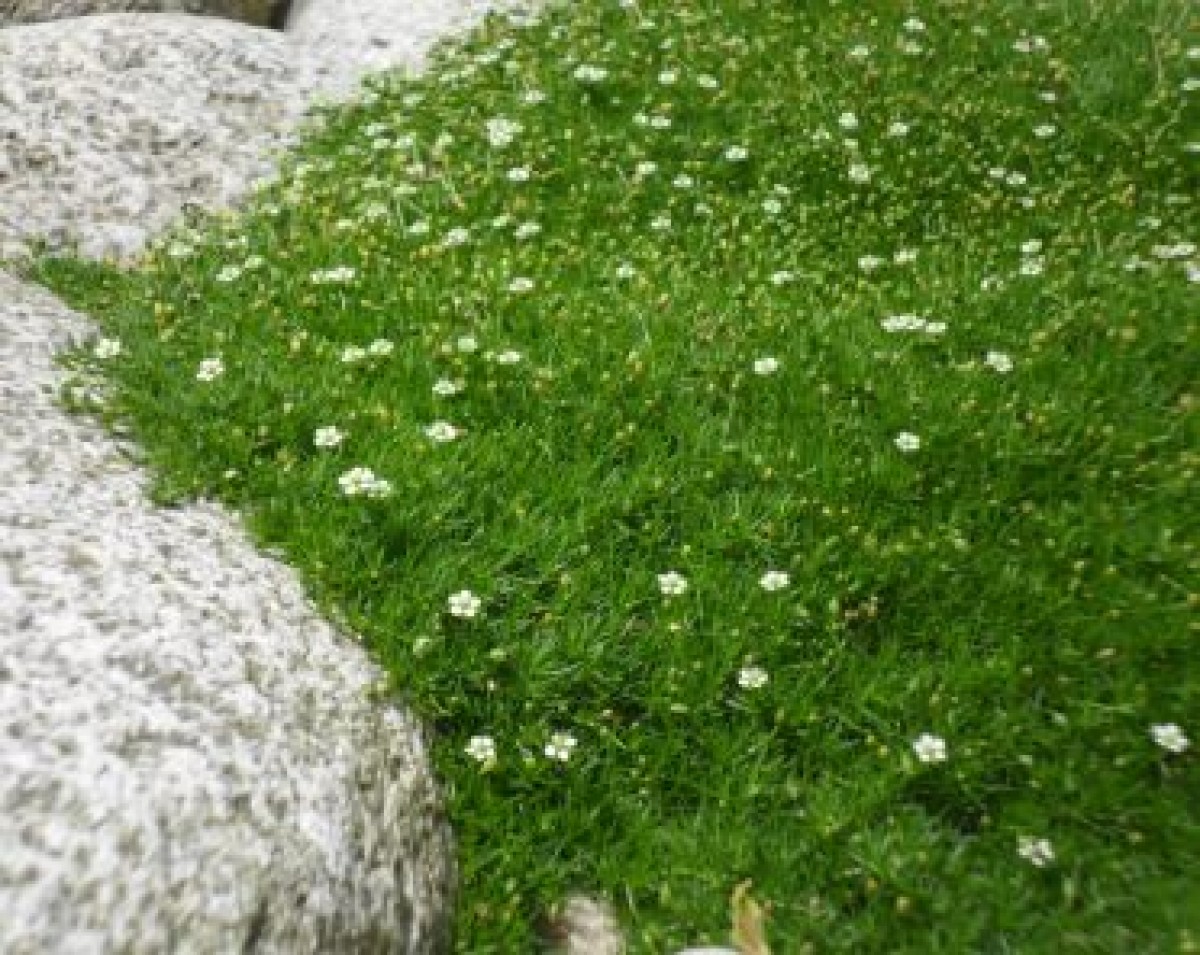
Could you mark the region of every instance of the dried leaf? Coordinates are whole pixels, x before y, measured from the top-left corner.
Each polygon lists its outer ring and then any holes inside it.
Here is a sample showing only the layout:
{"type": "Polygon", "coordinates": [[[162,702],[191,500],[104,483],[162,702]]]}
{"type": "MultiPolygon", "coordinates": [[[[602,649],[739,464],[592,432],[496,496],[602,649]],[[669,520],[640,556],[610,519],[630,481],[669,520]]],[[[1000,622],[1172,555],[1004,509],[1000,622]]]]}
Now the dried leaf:
{"type": "Polygon", "coordinates": [[[764,922],[767,912],[749,894],[751,881],[747,880],[738,884],[732,893],[731,902],[733,925],[732,940],[741,955],[771,955],[765,936],[764,922]]]}

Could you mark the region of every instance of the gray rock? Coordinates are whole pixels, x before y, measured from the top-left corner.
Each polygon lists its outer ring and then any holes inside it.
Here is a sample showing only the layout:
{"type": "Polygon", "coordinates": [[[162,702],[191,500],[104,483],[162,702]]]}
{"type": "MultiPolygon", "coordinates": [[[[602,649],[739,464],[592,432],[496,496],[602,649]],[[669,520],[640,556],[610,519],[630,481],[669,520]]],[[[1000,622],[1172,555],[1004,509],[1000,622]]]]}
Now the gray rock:
{"type": "Polygon", "coordinates": [[[51,351],[90,334],[86,323],[47,293],[0,273],[0,785],[0,949],[5,955],[209,953],[432,953],[444,950],[452,874],[451,847],[417,727],[407,715],[369,700],[368,690],[380,675],[354,642],[317,615],[290,569],[255,550],[232,515],[211,503],[164,511],[146,501],[146,477],[97,423],[64,416],[53,400],[63,373],[52,366],[51,351]]]}
{"type": "Polygon", "coordinates": [[[45,22],[96,14],[133,12],[150,13],[178,13],[218,17],[260,27],[282,28],[290,5],[290,0],[0,0],[0,25],[45,22]]]}

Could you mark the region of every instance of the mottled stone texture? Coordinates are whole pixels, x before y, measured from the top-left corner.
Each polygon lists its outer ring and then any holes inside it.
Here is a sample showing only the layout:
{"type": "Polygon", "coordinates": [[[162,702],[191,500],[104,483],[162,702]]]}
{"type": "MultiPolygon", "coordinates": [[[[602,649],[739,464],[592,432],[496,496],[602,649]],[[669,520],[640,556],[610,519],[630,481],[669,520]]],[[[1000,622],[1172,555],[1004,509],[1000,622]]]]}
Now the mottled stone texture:
{"type": "Polygon", "coordinates": [[[261,27],[283,28],[291,0],[0,0],[0,25],[54,21],[62,19],[104,13],[135,12],[181,13],[219,17],[261,27]]]}

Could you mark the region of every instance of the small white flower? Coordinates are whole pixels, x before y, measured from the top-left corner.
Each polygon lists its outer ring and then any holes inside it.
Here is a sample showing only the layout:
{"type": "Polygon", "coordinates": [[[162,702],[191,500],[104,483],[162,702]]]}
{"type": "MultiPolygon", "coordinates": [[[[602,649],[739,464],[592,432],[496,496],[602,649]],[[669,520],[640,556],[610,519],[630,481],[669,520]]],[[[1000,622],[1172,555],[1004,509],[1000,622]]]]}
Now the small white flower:
{"type": "Polygon", "coordinates": [[[678,73],[674,70],[664,70],[658,74],[658,82],[662,85],[672,85],[676,83],[678,79],[678,73]]]}
{"type": "Polygon", "coordinates": [[[1157,258],[1164,259],[1185,259],[1190,257],[1196,252],[1196,248],[1195,244],[1188,242],[1184,242],[1175,244],[1157,245],[1151,249],[1151,254],[1157,258]]]}
{"type": "Polygon", "coordinates": [[[635,167],[634,173],[636,177],[643,178],[652,175],[657,171],[658,167],[657,163],[649,160],[638,162],[635,167]]]}
{"type": "Polygon", "coordinates": [[[229,283],[237,280],[242,274],[242,268],[235,265],[229,265],[222,268],[216,275],[216,281],[223,283],[229,283]]]}
{"type": "Polygon", "coordinates": [[[1026,184],[1028,180],[1026,175],[1022,173],[1014,171],[1010,171],[1006,173],[1004,181],[1010,186],[1021,186],[1026,184]]]}
{"type": "Polygon", "coordinates": [[[433,394],[443,397],[453,396],[462,390],[462,385],[451,380],[443,378],[437,381],[432,387],[433,394]]]}
{"type": "Polygon", "coordinates": [[[860,184],[864,184],[870,182],[871,176],[869,167],[863,163],[854,163],[849,167],[848,176],[851,181],[860,184]]]}
{"type": "Polygon", "coordinates": [[[519,225],[514,231],[514,236],[519,240],[524,240],[532,237],[538,234],[543,230],[539,223],[532,221],[528,221],[519,225]]]}
{"type": "Polygon", "coordinates": [[[195,376],[197,380],[205,382],[212,381],[224,374],[225,369],[221,358],[216,357],[202,360],[199,366],[195,376]]]}
{"type": "Polygon", "coordinates": [[[563,762],[567,762],[571,757],[572,751],[577,745],[577,739],[571,734],[559,731],[552,734],[543,751],[548,758],[563,762]]]}
{"type": "Polygon", "coordinates": [[[910,432],[900,432],[894,439],[894,444],[902,453],[910,453],[919,450],[921,443],[919,436],[910,432]]]}
{"type": "Polygon", "coordinates": [[[628,262],[624,262],[617,266],[615,273],[616,277],[623,280],[632,278],[636,274],[636,270],[634,266],[628,262]]]}
{"type": "Polygon", "coordinates": [[[93,353],[96,358],[103,360],[115,357],[121,353],[122,347],[121,342],[115,339],[101,338],[96,341],[93,347],[93,353]]]}
{"type": "Polygon", "coordinates": [[[186,258],[192,254],[193,248],[185,243],[178,241],[174,241],[168,247],[166,251],[168,256],[175,258],[186,258]]]}
{"type": "Polygon", "coordinates": [[[746,160],[750,154],[746,147],[739,145],[731,145],[725,151],[724,155],[726,160],[733,162],[738,162],[746,160]]]}
{"type": "Polygon", "coordinates": [[[335,426],[326,426],[315,429],[314,438],[314,445],[319,448],[328,448],[335,447],[342,443],[347,435],[335,426]]]}
{"type": "Polygon", "coordinates": [[[693,187],[695,182],[692,176],[685,174],[678,174],[672,181],[672,185],[681,189],[689,189],[693,187]]]}
{"type": "Polygon", "coordinates": [[[761,206],[764,212],[772,216],[780,214],[783,209],[783,205],[781,201],[775,198],[768,198],[762,201],[761,206]]]}
{"type": "Polygon", "coordinates": [[[485,127],[489,143],[492,147],[501,148],[508,146],[523,129],[523,124],[502,116],[487,120],[485,127]]]}
{"type": "Polygon", "coordinates": [[[1026,240],[1021,244],[1020,249],[1023,256],[1033,256],[1038,254],[1043,248],[1043,243],[1039,239],[1026,240]]]}
{"type": "Polygon", "coordinates": [[[1180,84],[1180,89],[1185,92],[1191,92],[1200,89],[1200,78],[1194,77],[1188,77],[1180,84]]]}
{"type": "Polygon", "coordinates": [[[1048,90],[1039,92],[1038,98],[1044,102],[1049,103],[1053,103],[1058,100],[1058,96],[1056,92],[1048,90]]]}
{"type": "Polygon", "coordinates": [[[850,131],[857,129],[859,126],[859,120],[853,112],[847,111],[841,114],[838,119],[838,124],[843,130],[850,131]]]}
{"type": "Polygon", "coordinates": [[[761,588],[769,592],[777,591],[788,587],[790,583],[790,575],[786,572],[775,570],[770,570],[763,574],[759,581],[761,588]]]}
{"type": "Polygon", "coordinates": [[[1038,256],[1023,260],[1019,268],[1020,275],[1031,277],[1039,276],[1044,272],[1045,266],[1045,258],[1038,256]]]}
{"type": "Polygon", "coordinates": [[[532,105],[537,105],[546,101],[547,95],[543,91],[536,89],[532,89],[525,92],[522,97],[523,104],[532,105]]]}
{"type": "Polygon", "coordinates": [[[894,121],[889,124],[886,132],[888,137],[893,138],[901,138],[907,135],[911,128],[910,124],[900,121],[894,121]]]}
{"type": "Polygon", "coordinates": [[[424,430],[425,435],[435,441],[441,443],[452,441],[459,436],[460,430],[450,423],[443,421],[437,421],[428,426],[424,430]]]}
{"type": "Polygon", "coordinates": [[[394,343],[387,339],[376,339],[370,343],[367,350],[369,354],[376,356],[386,356],[391,354],[394,350],[394,343]]]}
{"type": "Polygon", "coordinates": [[[1033,128],[1033,132],[1036,137],[1043,139],[1052,137],[1057,131],[1057,127],[1051,124],[1042,124],[1033,128]]]}
{"type": "Polygon", "coordinates": [[[903,29],[909,32],[925,32],[926,26],[921,20],[914,17],[909,17],[903,24],[903,29]]]}
{"type": "Polygon", "coordinates": [[[358,346],[348,346],[343,349],[341,356],[342,363],[352,364],[360,362],[366,357],[366,350],[358,346]]]}
{"type": "Polygon", "coordinates": [[[697,85],[706,89],[715,89],[719,87],[719,82],[717,78],[708,74],[698,74],[695,79],[697,85]]]}
{"type": "Polygon", "coordinates": [[[754,361],[753,366],[754,373],[763,376],[774,374],[781,366],[776,358],[768,356],[754,361]]]}
{"type": "Polygon", "coordinates": [[[795,280],[795,273],[789,270],[780,270],[775,272],[770,276],[770,280],[773,285],[780,286],[790,283],[795,280]]]}
{"type": "Polygon", "coordinates": [[[650,228],[656,231],[668,231],[672,226],[672,221],[669,215],[661,214],[650,221],[650,228]]]}
{"type": "Polygon", "coordinates": [[[1055,856],[1051,843],[1046,839],[1023,835],[1018,838],[1018,853],[1036,867],[1044,867],[1054,860],[1055,856]]]}
{"type": "Polygon", "coordinates": [[[1155,724],[1151,726],[1150,731],[1154,742],[1165,750],[1177,754],[1181,754],[1189,747],[1190,743],[1183,731],[1177,724],[1170,723],[1166,724],[1155,724]]]}
{"type": "Polygon", "coordinates": [[[918,259],[918,251],[914,249],[906,248],[898,250],[894,253],[893,260],[895,264],[900,265],[910,264],[918,259]]]}
{"type": "Polygon", "coordinates": [[[998,373],[1003,374],[1007,374],[1013,370],[1014,364],[1012,359],[1007,353],[996,351],[988,351],[985,356],[984,360],[984,364],[998,373]]]}
{"type": "Polygon", "coordinates": [[[877,269],[883,265],[885,261],[883,258],[875,255],[863,255],[858,260],[858,265],[861,271],[869,273],[877,269]]]}
{"type": "Polygon", "coordinates": [[[506,350],[499,353],[494,356],[494,361],[499,364],[509,365],[519,363],[523,357],[520,352],[513,350],[506,350]]]}
{"type": "Polygon", "coordinates": [[[871,49],[868,45],[862,44],[857,44],[849,50],[847,55],[852,59],[861,60],[867,59],[871,53],[871,49]]]}
{"type": "Polygon", "coordinates": [[[315,284],[340,283],[347,283],[355,278],[356,270],[346,265],[323,270],[317,270],[310,273],[310,281],[315,284]]]}
{"type": "Polygon", "coordinates": [[[405,231],[412,235],[423,235],[429,233],[431,226],[427,220],[418,220],[410,224],[405,231]]]}
{"type": "Polygon", "coordinates": [[[528,182],[531,177],[531,170],[527,167],[515,167],[508,170],[506,174],[509,181],[516,183],[528,182]]]}
{"type": "Polygon", "coordinates": [[[608,77],[608,71],[604,68],[588,64],[582,64],[575,69],[573,75],[576,80],[587,83],[596,83],[601,82],[608,77]]]}
{"type": "Polygon", "coordinates": [[[516,277],[508,284],[508,291],[518,294],[522,294],[531,291],[534,287],[535,283],[532,279],[525,277],[516,277]]]}
{"type": "Polygon", "coordinates": [[[922,733],[917,739],[912,742],[912,747],[915,754],[922,763],[937,763],[947,761],[947,747],[944,739],[928,733],[922,733]]]}
{"type": "Polygon", "coordinates": [[[489,736],[472,736],[464,750],[468,756],[483,764],[486,768],[495,764],[497,757],[497,749],[494,739],[489,736]]]}
{"type": "Polygon", "coordinates": [[[766,670],[758,666],[749,666],[740,669],[737,678],[738,685],[744,689],[755,690],[762,688],[769,682],[769,675],[766,670]]]}
{"type": "Polygon", "coordinates": [[[475,352],[478,348],[478,344],[477,340],[474,336],[466,335],[458,338],[456,342],[456,347],[458,351],[466,353],[475,352]]]}
{"type": "Polygon", "coordinates": [[[468,229],[461,227],[457,227],[448,231],[443,238],[442,243],[444,247],[455,247],[465,244],[470,239],[470,233],[468,229]]]}
{"type": "Polygon", "coordinates": [[[682,575],[675,571],[670,571],[666,573],[658,575],[658,581],[661,593],[667,596],[675,596],[683,594],[686,590],[688,585],[686,580],[682,575]]]}
{"type": "Polygon", "coordinates": [[[448,608],[451,615],[461,618],[472,618],[476,616],[482,604],[481,600],[469,590],[464,589],[451,595],[448,599],[448,608]]]}

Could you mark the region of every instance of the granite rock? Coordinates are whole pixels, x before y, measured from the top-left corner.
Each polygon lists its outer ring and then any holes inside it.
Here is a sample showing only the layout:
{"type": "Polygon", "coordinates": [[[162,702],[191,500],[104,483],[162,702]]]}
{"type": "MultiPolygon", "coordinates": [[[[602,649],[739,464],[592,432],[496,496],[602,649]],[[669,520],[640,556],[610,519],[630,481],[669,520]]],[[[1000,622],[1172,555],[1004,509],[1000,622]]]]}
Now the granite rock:
{"type": "Polygon", "coordinates": [[[175,13],[219,17],[258,27],[283,28],[291,0],[0,0],[0,25],[37,23],[105,13],[175,13]]]}

